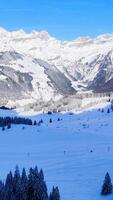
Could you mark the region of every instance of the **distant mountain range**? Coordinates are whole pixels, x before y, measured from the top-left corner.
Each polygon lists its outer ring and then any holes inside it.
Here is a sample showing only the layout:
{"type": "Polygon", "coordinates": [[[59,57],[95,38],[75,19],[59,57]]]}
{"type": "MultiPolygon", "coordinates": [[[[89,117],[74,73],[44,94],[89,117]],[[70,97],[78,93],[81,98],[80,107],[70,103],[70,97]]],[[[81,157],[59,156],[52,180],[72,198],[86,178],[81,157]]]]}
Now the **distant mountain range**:
{"type": "Polygon", "coordinates": [[[27,33],[22,30],[10,32],[0,28],[0,93],[1,105],[12,105],[16,103],[18,105],[22,104],[23,105],[29,103],[38,101],[43,102],[47,102],[52,100],[56,101],[67,96],[71,96],[80,93],[88,91],[93,92],[109,92],[113,91],[113,34],[109,34],[101,35],[95,38],[85,37],[76,39],[72,41],[61,41],[51,36],[45,31],[38,32],[33,30],[31,33],[27,33]]]}

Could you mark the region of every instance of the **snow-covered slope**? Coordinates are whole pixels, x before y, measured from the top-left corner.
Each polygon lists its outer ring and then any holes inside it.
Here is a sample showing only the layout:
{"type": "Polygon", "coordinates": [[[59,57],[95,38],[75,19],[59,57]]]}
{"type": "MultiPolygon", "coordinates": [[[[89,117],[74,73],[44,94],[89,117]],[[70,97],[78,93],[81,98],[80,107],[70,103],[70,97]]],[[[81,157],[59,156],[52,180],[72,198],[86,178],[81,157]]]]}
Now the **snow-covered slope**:
{"type": "Polygon", "coordinates": [[[0,27],[0,91],[2,102],[6,104],[10,102],[14,103],[16,99],[17,100],[25,99],[24,103],[29,101],[33,102],[39,100],[44,102],[53,99],[56,101],[60,98],[67,96],[74,95],[78,92],[87,91],[104,92],[108,92],[113,91],[113,34],[108,34],[99,36],[93,39],[89,37],[79,38],[75,40],[71,41],[61,41],[51,36],[45,31],[37,32],[39,31],[32,31],[31,33],[27,33],[21,30],[9,32],[0,27]]]}
{"type": "MultiPolygon", "coordinates": [[[[102,186],[104,177],[108,170],[113,181],[113,112],[107,113],[106,107],[103,112],[96,110],[89,111],[84,113],[71,115],[58,113],[50,115],[44,114],[33,116],[32,115],[32,119],[38,121],[42,118],[44,123],[40,126],[24,126],[24,130],[22,125],[12,125],[11,130],[6,128],[5,132],[0,129],[0,179],[4,179],[4,178],[9,170],[14,170],[17,163],[21,170],[24,166],[28,170],[30,166],[34,167],[36,165],[44,170],[45,178],[50,190],[53,185],[58,185],[61,195],[61,200],[73,200],[77,199],[82,200],[96,200],[98,199],[103,200],[104,198],[100,195],[101,187],[102,186]],[[50,118],[52,119],[52,123],[48,123],[50,118]],[[63,120],[57,121],[58,117],[63,120]]],[[[13,116],[18,115],[13,111],[8,111],[0,110],[0,116],[13,116]]],[[[107,200],[113,199],[113,195],[104,197],[107,200]]]]}

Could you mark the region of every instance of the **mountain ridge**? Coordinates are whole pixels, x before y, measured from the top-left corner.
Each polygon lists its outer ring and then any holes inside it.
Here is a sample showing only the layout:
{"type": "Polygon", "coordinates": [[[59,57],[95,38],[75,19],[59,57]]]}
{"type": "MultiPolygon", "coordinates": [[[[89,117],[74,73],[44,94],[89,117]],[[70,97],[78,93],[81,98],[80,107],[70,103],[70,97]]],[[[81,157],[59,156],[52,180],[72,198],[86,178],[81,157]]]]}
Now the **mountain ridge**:
{"type": "Polygon", "coordinates": [[[113,92],[113,34],[107,34],[101,35],[95,38],[88,37],[80,37],[72,41],[60,41],[55,38],[50,36],[48,32],[44,31],[39,32],[37,31],[33,31],[27,34],[25,31],[21,30],[9,32],[0,27],[0,90],[2,94],[1,97],[5,104],[10,102],[19,101],[24,99],[30,101],[35,101],[39,100],[45,102],[50,101],[52,98],[56,101],[66,96],[75,95],[80,92],[80,93],[85,92],[113,92]]]}

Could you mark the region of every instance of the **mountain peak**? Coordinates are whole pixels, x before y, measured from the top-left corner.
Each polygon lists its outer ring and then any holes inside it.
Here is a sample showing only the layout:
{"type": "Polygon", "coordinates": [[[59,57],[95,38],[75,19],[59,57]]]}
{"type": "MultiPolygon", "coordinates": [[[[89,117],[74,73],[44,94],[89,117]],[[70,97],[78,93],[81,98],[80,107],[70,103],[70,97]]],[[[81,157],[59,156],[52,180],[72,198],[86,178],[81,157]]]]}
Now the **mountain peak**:
{"type": "Polygon", "coordinates": [[[38,37],[42,40],[45,40],[46,41],[50,39],[51,38],[52,38],[47,31],[39,31],[39,32],[34,30],[34,31],[31,32],[32,34],[37,36],[38,37]]]}
{"type": "Polygon", "coordinates": [[[96,37],[98,38],[84,37],[80,37],[73,41],[64,41],[58,40],[53,37],[51,37],[47,31],[38,31],[26,32],[22,29],[15,31],[9,32],[2,28],[0,28],[0,67],[1,71],[0,92],[2,92],[7,101],[13,99],[13,101],[25,98],[31,98],[37,101],[37,99],[41,99],[44,101],[48,101],[51,99],[56,99],[62,96],[68,95],[72,95],[78,92],[90,91],[107,92],[113,91],[113,34],[106,34],[96,37]],[[3,80],[3,74],[5,78],[3,80]],[[19,92],[21,91],[21,96],[19,92]]]}
{"type": "Polygon", "coordinates": [[[0,36],[2,37],[7,35],[8,33],[8,31],[1,27],[0,28],[0,36]]]}

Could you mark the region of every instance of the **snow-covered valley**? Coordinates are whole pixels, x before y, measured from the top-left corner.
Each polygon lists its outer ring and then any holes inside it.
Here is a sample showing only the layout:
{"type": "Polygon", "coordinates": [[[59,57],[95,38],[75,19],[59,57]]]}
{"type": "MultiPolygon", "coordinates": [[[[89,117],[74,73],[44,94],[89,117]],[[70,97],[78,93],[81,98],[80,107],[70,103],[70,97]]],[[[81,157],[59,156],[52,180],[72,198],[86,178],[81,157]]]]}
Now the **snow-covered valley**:
{"type": "MultiPolygon", "coordinates": [[[[113,198],[113,194],[104,198],[100,194],[101,188],[105,174],[108,170],[113,180],[113,112],[107,113],[107,108],[110,107],[110,103],[106,103],[103,113],[101,108],[99,112],[98,109],[94,109],[87,111],[79,113],[71,114],[73,113],[55,113],[51,115],[45,114],[41,114],[29,117],[33,120],[40,121],[38,120],[43,119],[43,124],[39,126],[12,125],[10,129],[5,128],[5,132],[0,129],[0,178],[3,180],[7,173],[10,169],[14,170],[15,166],[18,164],[20,168],[25,167],[29,170],[29,167],[37,165],[39,168],[43,168],[45,176],[45,179],[50,190],[53,185],[58,185],[61,195],[61,200],[66,200],[70,199],[73,200],[77,199],[82,200],[91,200],[104,199],[108,200],[113,198]],[[50,118],[52,119],[52,123],[48,123],[50,118]],[[60,121],[57,119],[60,118],[60,121]]],[[[4,110],[0,110],[0,116],[12,116],[19,115],[13,110],[8,111],[4,110]]]]}
{"type": "MultiPolygon", "coordinates": [[[[70,98],[70,96],[74,96],[80,93],[88,92],[92,93],[108,93],[113,92],[113,34],[109,34],[101,35],[95,38],[87,37],[81,37],[76,39],[72,41],[61,41],[49,35],[49,33],[45,31],[33,31],[29,33],[22,30],[14,31],[10,32],[0,27],[0,99],[1,97],[0,105],[8,105],[12,107],[17,107],[17,108],[23,104],[29,107],[29,103],[33,104],[33,105],[39,102],[38,106],[39,105],[42,103],[44,108],[48,107],[47,103],[51,101],[62,101],[63,98],[70,98]]],[[[41,111],[41,106],[40,105],[36,110],[41,111]]],[[[57,104],[54,103],[57,109],[57,104]]]]}

